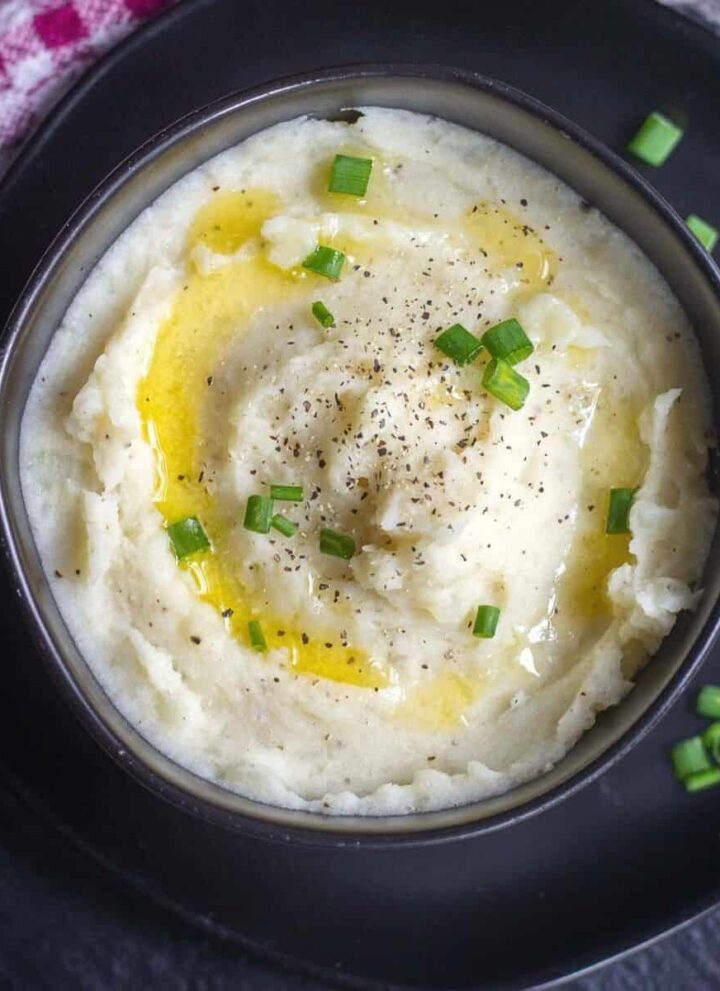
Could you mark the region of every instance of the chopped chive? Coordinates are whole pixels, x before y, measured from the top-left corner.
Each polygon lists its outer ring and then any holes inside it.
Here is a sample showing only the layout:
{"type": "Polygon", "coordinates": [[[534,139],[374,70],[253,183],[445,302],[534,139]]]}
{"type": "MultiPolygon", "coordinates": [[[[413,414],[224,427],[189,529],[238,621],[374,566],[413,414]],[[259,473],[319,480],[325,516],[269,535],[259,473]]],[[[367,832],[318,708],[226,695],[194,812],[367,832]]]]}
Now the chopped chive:
{"type": "Polygon", "coordinates": [[[281,514],[275,514],[271,520],[271,527],[287,537],[293,536],[298,530],[298,524],[290,520],[281,514]]]}
{"type": "Polygon", "coordinates": [[[711,768],[711,769],[692,774],[685,779],[684,784],[688,792],[697,792],[714,786],[720,784],[720,768],[711,768]]]}
{"type": "Polygon", "coordinates": [[[273,507],[272,498],[258,495],[252,495],[248,498],[244,521],[244,528],[251,531],[264,534],[269,533],[273,507]]]}
{"type": "Polygon", "coordinates": [[[514,410],[519,410],[524,404],[530,389],[528,380],[521,375],[507,362],[502,359],[493,359],[486,367],[483,375],[482,384],[487,391],[514,410]]]}
{"type": "Polygon", "coordinates": [[[720,686],[708,685],[702,688],[699,693],[696,705],[696,710],[699,715],[713,719],[720,719],[720,686]]]}
{"type": "Polygon", "coordinates": [[[333,163],[328,188],[330,192],[346,194],[361,197],[365,196],[367,189],[373,165],[372,159],[362,158],[337,154],[333,163]]]}
{"type": "Polygon", "coordinates": [[[645,120],[629,144],[627,149],[643,161],[656,167],[662,165],[668,158],[679,142],[683,135],[683,130],[659,112],[652,112],[645,120]]]}
{"type": "Polygon", "coordinates": [[[482,343],[489,352],[493,358],[506,360],[509,364],[514,365],[527,358],[533,353],[534,347],[520,323],[512,317],[492,327],[483,334],[482,343]]]}
{"type": "Polygon", "coordinates": [[[697,215],[692,214],[687,217],[686,222],[688,227],[695,235],[708,252],[712,252],[716,245],[720,235],[717,229],[697,215]]]}
{"type": "Polygon", "coordinates": [[[304,495],[303,487],[299,485],[279,484],[271,484],[270,491],[272,500],[278,501],[299,502],[303,501],[304,495]]]}
{"type": "Polygon", "coordinates": [[[252,620],[248,622],[248,627],[250,642],[253,649],[259,652],[267,652],[267,645],[260,623],[256,620],[252,620]]]}
{"type": "Polygon", "coordinates": [[[334,326],[335,320],[333,315],[321,301],[315,301],[312,305],[312,314],[324,329],[334,326]]]}
{"type": "Polygon", "coordinates": [[[629,515],[637,488],[612,488],[610,492],[609,504],[606,525],[606,534],[625,534],[630,532],[629,523],[629,515]]]}
{"type": "Polygon", "coordinates": [[[716,763],[720,764],[720,722],[714,722],[703,733],[702,738],[704,745],[716,763]]]}
{"type": "Polygon", "coordinates": [[[493,638],[495,634],[500,614],[500,608],[490,605],[482,605],[478,607],[473,628],[473,635],[480,638],[493,638]]]}
{"type": "Polygon", "coordinates": [[[442,332],[435,340],[435,346],[443,353],[461,366],[466,365],[474,360],[482,349],[482,342],[476,337],[459,324],[455,324],[442,332]]]}
{"type": "Polygon", "coordinates": [[[335,281],[340,278],[345,260],[345,256],[342,252],[323,245],[318,245],[315,249],[303,262],[303,267],[320,275],[335,281]]]}
{"type": "Polygon", "coordinates": [[[711,769],[712,765],[708,757],[703,741],[699,735],[680,742],[673,747],[672,754],[672,761],[676,777],[683,781],[691,775],[711,769]]]}
{"type": "Polygon", "coordinates": [[[211,545],[199,520],[194,515],[179,520],[170,525],[166,529],[178,561],[198,551],[206,549],[211,545]]]}
{"type": "Polygon", "coordinates": [[[320,552],[348,560],[355,554],[356,548],[356,542],[352,536],[339,533],[330,529],[324,528],[320,530],[320,552]]]}

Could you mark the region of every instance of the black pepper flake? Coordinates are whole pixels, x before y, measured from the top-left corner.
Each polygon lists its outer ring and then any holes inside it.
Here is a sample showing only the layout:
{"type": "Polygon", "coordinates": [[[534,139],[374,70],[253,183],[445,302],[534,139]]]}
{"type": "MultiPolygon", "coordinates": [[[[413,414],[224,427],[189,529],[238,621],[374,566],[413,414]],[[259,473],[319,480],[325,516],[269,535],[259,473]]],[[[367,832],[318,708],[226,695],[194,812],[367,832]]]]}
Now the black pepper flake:
{"type": "Polygon", "coordinates": [[[190,639],[194,644],[199,645],[201,642],[201,638],[195,635],[190,635],[190,639]]]}

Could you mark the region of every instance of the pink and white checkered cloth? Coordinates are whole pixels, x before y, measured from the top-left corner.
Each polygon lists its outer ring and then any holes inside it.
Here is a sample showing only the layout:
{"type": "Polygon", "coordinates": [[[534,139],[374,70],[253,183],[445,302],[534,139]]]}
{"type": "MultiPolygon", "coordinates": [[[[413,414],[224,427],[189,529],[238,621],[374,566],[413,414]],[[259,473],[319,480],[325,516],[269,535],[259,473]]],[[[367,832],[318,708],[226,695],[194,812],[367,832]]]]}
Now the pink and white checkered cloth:
{"type": "Polygon", "coordinates": [[[0,0],[0,156],[24,138],[75,78],[103,53],[142,22],[170,4],[174,0],[0,0]]]}

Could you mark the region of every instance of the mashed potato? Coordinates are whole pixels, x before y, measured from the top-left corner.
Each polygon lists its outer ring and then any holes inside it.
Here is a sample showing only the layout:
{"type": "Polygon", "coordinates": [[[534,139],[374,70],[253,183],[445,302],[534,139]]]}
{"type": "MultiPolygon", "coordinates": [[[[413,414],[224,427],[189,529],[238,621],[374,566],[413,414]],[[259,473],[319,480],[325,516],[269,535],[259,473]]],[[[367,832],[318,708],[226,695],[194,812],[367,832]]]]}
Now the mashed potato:
{"type": "Polygon", "coordinates": [[[114,702],[146,738],[181,764],[240,793],[278,805],[336,813],[383,814],[442,808],[502,792],[552,767],[594,721],[596,712],[617,702],[683,610],[693,608],[717,510],[704,479],[710,432],[708,390],[694,340],[678,302],[639,249],[558,179],[486,137],[432,118],[368,108],[354,125],[302,119],[271,128],[210,161],[175,185],[135,221],[92,272],[58,329],[31,393],[22,430],[22,478],[37,543],[60,608],[82,652],[114,702]],[[460,365],[435,343],[443,330],[459,323],[477,338],[510,317],[519,321],[535,350],[513,369],[527,381],[528,397],[516,411],[483,386],[488,350],[460,365]],[[365,197],[327,191],[336,153],[374,161],[365,197]],[[270,511],[291,521],[260,533],[243,525],[251,496],[269,497],[272,484],[300,487],[296,501],[275,500],[270,511]],[[628,535],[605,533],[610,489],[635,488],[628,535]],[[319,246],[343,253],[341,278],[330,280],[303,265],[319,246]],[[472,635],[478,606],[500,610],[494,637],[472,635]],[[317,301],[333,316],[321,321],[312,312],[317,301]]]}

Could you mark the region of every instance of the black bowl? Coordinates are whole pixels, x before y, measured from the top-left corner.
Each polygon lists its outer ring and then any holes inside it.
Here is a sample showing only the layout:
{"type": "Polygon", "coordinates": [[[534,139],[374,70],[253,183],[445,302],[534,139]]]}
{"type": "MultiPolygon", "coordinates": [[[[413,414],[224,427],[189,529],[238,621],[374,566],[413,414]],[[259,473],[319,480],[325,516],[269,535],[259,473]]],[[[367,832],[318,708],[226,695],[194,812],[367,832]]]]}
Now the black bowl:
{"type": "MultiPolygon", "coordinates": [[[[0,377],[0,510],[6,554],[22,601],[47,664],[82,723],[117,762],[154,793],[211,822],[275,840],[346,845],[424,844],[496,829],[540,811],[587,784],[629,751],[667,710],[707,655],[720,623],[720,568],[716,533],[707,566],[702,599],[695,613],[683,615],[650,664],[639,674],[634,690],[616,707],[600,714],[595,725],[551,771],[501,796],[448,810],[391,817],[333,817],[272,807],[245,798],[192,774],[149,745],[114,707],[76,647],[55,604],[34,543],[19,481],[19,428],[27,396],[49,342],[69,304],[93,266],[129,223],[170,185],[204,161],[267,126],[305,114],[330,119],[346,118],[356,106],[375,105],[413,110],[441,117],[497,138],[553,172],[630,236],[653,262],[678,297],[696,330],[710,383],[720,378],[720,273],[677,214],[634,170],[590,135],[539,102],[505,84],[472,73],[436,66],[360,65],[288,79],[233,95],[195,112],[155,136],[107,177],[73,216],[48,249],[14,309],[6,332],[0,377]]],[[[715,394],[715,423],[720,422],[715,394]]]]}

